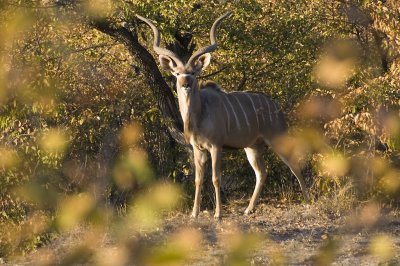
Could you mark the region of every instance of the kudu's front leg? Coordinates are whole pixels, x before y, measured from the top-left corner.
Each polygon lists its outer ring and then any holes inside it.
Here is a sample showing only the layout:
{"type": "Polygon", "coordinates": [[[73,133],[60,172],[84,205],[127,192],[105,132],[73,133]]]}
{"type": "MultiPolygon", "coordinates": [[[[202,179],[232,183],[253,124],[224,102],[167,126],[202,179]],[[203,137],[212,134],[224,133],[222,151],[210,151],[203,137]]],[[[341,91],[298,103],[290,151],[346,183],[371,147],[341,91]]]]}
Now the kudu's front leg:
{"type": "Polygon", "coordinates": [[[195,168],[195,187],[196,185],[194,204],[192,213],[192,217],[197,217],[199,213],[200,209],[201,199],[201,192],[204,174],[205,166],[205,164],[207,160],[207,153],[198,149],[195,147],[193,147],[194,158],[195,168]]]}
{"type": "Polygon", "coordinates": [[[218,146],[212,146],[211,150],[212,166],[212,179],[215,190],[216,202],[216,206],[214,218],[220,218],[221,216],[221,205],[220,188],[221,168],[221,156],[222,148],[218,146]]]}

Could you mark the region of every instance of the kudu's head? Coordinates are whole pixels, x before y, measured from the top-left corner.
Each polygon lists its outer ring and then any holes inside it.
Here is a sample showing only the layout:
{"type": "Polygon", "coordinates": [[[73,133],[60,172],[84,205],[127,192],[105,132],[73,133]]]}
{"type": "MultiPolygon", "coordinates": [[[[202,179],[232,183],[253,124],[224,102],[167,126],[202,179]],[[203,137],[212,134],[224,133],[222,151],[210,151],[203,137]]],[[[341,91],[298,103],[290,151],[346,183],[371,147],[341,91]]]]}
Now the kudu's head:
{"type": "Polygon", "coordinates": [[[137,16],[138,18],[146,23],[152,28],[154,35],[154,40],[153,49],[159,56],[160,65],[165,71],[169,71],[176,77],[177,81],[176,86],[178,91],[178,95],[183,95],[187,97],[194,93],[198,86],[196,76],[209,65],[211,58],[210,53],[217,49],[216,31],[223,19],[227,18],[232,12],[227,12],[215,21],[210,31],[210,36],[211,44],[200,49],[190,57],[186,64],[173,52],[167,49],[160,47],[160,35],[158,30],[151,21],[138,15],[137,16]]]}

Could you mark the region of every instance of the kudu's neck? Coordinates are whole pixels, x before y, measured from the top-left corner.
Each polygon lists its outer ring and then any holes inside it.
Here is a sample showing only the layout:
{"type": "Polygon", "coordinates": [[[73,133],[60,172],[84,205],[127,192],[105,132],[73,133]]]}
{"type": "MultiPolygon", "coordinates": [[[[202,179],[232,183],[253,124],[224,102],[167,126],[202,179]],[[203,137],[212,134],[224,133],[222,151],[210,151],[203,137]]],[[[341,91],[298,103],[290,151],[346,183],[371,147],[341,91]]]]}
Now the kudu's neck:
{"type": "Polygon", "coordinates": [[[190,143],[190,138],[197,130],[200,122],[201,116],[201,101],[199,87],[196,81],[195,85],[187,95],[186,95],[181,91],[178,92],[179,107],[182,118],[184,125],[184,136],[187,143],[190,143]]]}

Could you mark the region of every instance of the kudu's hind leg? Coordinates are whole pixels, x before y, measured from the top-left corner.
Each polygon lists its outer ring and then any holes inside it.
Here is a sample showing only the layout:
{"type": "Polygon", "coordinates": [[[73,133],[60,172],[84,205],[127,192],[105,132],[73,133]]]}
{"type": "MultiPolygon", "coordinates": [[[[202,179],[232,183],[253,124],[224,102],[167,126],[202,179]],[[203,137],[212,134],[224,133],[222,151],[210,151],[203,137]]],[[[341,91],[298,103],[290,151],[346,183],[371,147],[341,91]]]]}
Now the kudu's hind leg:
{"type": "Polygon", "coordinates": [[[305,182],[302,176],[300,167],[299,167],[298,163],[289,163],[289,161],[284,157],[278,154],[279,156],[285,164],[289,167],[291,171],[296,177],[299,183],[300,187],[302,191],[303,196],[306,202],[309,202],[310,200],[307,187],[306,188],[305,182]]]}
{"type": "MultiPolygon", "coordinates": [[[[301,172],[301,168],[299,162],[295,162],[290,160],[281,152],[279,152],[279,149],[272,147],[273,149],[283,162],[289,167],[291,171],[296,177],[299,183],[300,187],[302,191],[303,196],[306,202],[309,202],[310,200],[307,187],[306,188],[305,182],[302,176],[301,172]]],[[[266,141],[269,146],[270,144],[270,143],[266,141]]]]}
{"type": "Polygon", "coordinates": [[[245,148],[245,150],[248,160],[252,167],[255,173],[256,177],[256,183],[254,191],[249,204],[244,213],[248,214],[252,212],[256,203],[267,175],[267,173],[263,164],[262,159],[262,153],[259,148],[245,148]]]}
{"type": "Polygon", "coordinates": [[[192,213],[192,217],[197,217],[199,213],[200,209],[201,197],[201,192],[204,175],[204,167],[207,160],[207,153],[198,149],[194,147],[193,150],[194,154],[195,172],[195,187],[196,185],[194,204],[192,213]]]}

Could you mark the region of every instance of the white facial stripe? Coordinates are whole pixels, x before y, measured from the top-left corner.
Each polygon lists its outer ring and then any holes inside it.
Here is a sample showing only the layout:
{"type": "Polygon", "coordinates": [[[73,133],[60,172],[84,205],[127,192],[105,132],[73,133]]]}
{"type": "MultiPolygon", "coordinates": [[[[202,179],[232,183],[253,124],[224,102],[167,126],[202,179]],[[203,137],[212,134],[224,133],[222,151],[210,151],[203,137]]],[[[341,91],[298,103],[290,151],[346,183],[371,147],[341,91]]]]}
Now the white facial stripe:
{"type": "Polygon", "coordinates": [[[222,99],[222,103],[227,116],[228,124],[228,132],[230,132],[230,115],[225,104],[223,100],[222,99]]]}
{"type": "Polygon", "coordinates": [[[248,127],[249,131],[250,129],[250,124],[246,113],[238,98],[237,99],[236,95],[232,94],[232,95],[236,100],[240,107],[245,117],[246,123],[248,127]]]}
{"type": "Polygon", "coordinates": [[[257,120],[258,130],[260,127],[258,115],[258,113],[255,105],[251,96],[247,93],[244,94],[248,97],[252,104],[254,112],[255,112],[256,120],[257,120]]]}
{"type": "Polygon", "coordinates": [[[234,115],[237,127],[240,131],[241,128],[241,124],[240,126],[239,120],[232,104],[229,99],[225,93],[222,94],[227,101],[230,106],[231,109],[234,115]]]}

